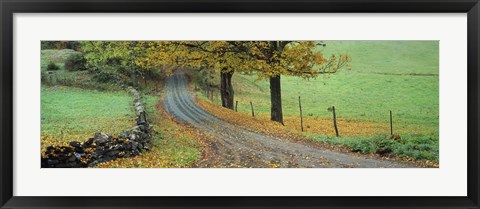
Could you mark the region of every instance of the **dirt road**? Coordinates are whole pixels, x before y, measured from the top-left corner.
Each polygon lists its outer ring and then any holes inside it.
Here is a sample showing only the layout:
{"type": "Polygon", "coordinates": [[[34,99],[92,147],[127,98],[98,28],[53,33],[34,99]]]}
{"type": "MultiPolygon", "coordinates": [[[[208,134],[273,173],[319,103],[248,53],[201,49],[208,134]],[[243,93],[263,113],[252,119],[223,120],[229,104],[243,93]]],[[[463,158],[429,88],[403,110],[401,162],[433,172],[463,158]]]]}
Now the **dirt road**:
{"type": "Polygon", "coordinates": [[[374,159],[326,150],[316,147],[284,140],[273,138],[269,136],[244,129],[219,119],[196,105],[188,89],[188,83],[186,77],[181,71],[177,71],[174,75],[167,78],[166,87],[166,96],[164,101],[164,105],[167,112],[174,116],[178,121],[186,123],[211,135],[214,139],[209,144],[209,149],[212,154],[208,158],[199,161],[195,166],[202,167],[259,167],[263,168],[270,167],[280,167],[284,168],[295,167],[361,167],[365,168],[382,167],[416,167],[412,164],[408,164],[395,161],[374,159]]]}

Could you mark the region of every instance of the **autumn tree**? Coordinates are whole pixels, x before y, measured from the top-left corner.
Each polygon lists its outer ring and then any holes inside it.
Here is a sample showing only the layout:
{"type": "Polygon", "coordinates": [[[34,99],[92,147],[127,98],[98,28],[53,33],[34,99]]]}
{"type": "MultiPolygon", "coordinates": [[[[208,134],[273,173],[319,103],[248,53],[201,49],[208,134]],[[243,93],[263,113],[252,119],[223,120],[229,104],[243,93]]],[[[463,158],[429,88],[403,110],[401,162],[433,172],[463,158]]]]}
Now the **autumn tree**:
{"type": "Polygon", "coordinates": [[[146,67],[163,66],[169,66],[167,72],[172,73],[172,66],[187,67],[193,67],[203,69],[218,69],[220,73],[220,93],[223,107],[234,109],[234,91],[232,83],[232,77],[236,70],[251,71],[251,68],[244,67],[244,54],[239,54],[237,49],[232,45],[224,41],[159,41],[150,43],[149,46],[147,55],[143,62],[146,67]]]}
{"type": "Polygon", "coordinates": [[[225,41],[202,41],[202,42],[180,43],[191,50],[196,50],[202,53],[203,59],[201,63],[202,67],[207,68],[219,69],[220,73],[220,91],[222,106],[234,110],[234,89],[232,83],[232,77],[236,71],[249,72],[253,69],[246,65],[245,60],[249,58],[244,55],[245,54],[239,53],[238,49],[234,46],[225,41]]]}
{"type": "Polygon", "coordinates": [[[316,77],[321,74],[335,73],[343,66],[350,61],[350,57],[344,54],[338,55],[333,55],[326,59],[321,52],[317,49],[320,42],[310,41],[227,41],[236,49],[238,54],[248,58],[242,66],[254,69],[259,72],[259,75],[268,79],[270,83],[271,111],[271,120],[282,123],[283,125],[283,118],[281,92],[281,75],[285,75],[298,76],[306,79],[316,77]]]}
{"type": "Polygon", "coordinates": [[[169,69],[174,66],[201,67],[208,69],[220,69],[222,106],[233,109],[234,97],[234,90],[231,82],[233,74],[237,71],[248,72],[256,71],[260,77],[269,79],[270,85],[271,107],[271,120],[279,122],[283,124],[283,119],[281,95],[281,75],[299,76],[306,79],[316,77],[321,74],[335,73],[350,60],[349,56],[343,54],[339,55],[333,55],[326,59],[317,47],[323,43],[312,41],[161,41],[149,43],[149,47],[147,55],[143,63],[152,67],[151,65],[158,65],[171,66],[169,69]]]}
{"type": "Polygon", "coordinates": [[[129,41],[81,41],[80,44],[85,57],[87,61],[87,67],[92,70],[96,71],[97,77],[101,80],[111,80],[112,78],[118,82],[119,80],[128,81],[133,86],[139,85],[136,79],[138,75],[142,76],[145,81],[144,71],[149,69],[142,68],[136,60],[141,58],[145,54],[144,49],[143,42],[129,41]]]}

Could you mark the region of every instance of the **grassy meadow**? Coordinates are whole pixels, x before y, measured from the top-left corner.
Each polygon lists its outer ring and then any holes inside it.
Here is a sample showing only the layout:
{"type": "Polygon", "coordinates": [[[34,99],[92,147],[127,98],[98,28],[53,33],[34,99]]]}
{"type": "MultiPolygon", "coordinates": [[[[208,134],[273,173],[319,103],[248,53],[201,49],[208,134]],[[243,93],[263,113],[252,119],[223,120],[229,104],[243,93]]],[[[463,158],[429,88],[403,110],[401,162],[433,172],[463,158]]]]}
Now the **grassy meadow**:
{"type": "Polygon", "coordinates": [[[43,86],[63,86],[74,87],[84,89],[96,90],[103,91],[118,91],[122,89],[112,81],[110,82],[98,82],[95,78],[96,75],[92,73],[87,70],[77,71],[79,70],[69,70],[65,68],[65,63],[68,58],[73,55],[77,55],[82,53],[69,49],[55,50],[51,49],[41,50],[41,77],[43,86]],[[53,65],[57,67],[56,69],[49,69],[48,65],[53,65]]]}
{"type": "Polygon", "coordinates": [[[95,88],[99,86],[102,87],[108,85],[100,83],[94,81],[93,75],[86,71],[70,71],[65,69],[65,62],[68,57],[80,53],[71,49],[55,50],[50,49],[41,51],[41,72],[42,76],[41,99],[41,144],[42,150],[51,145],[59,146],[66,145],[71,141],[83,141],[93,136],[94,132],[120,133],[124,130],[133,126],[135,119],[135,115],[131,108],[132,98],[126,91],[120,91],[114,87],[109,91],[100,91],[95,88]],[[57,68],[49,68],[48,66],[53,64],[57,68]]]}
{"type": "Polygon", "coordinates": [[[135,121],[135,115],[131,108],[132,98],[127,92],[120,91],[116,92],[103,92],[92,90],[87,90],[70,87],[58,86],[56,87],[42,87],[41,98],[41,113],[42,135],[42,147],[53,145],[66,145],[71,141],[83,141],[93,136],[94,132],[101,132],[115,134],[120,134],[122,131],[132,127],[135,121]]]}
{"type": "MultiPolygon", "coordinates": [[[[308,80],[297,77],[283,76],[281,81],[282,89],[282,101],[285,127],[299,132],[300,128],[298,97],[301,96],[305,130],[303,134],[314,140],[347,147],[353,150],[368,153],[374,152],[376,146],[384,146],[386,140],[388,146],[393,148],[395,154],[418,159],[438,160],[439,97],[439,46],[437,41],[326,41],[326,47],[318,47],[325,55],[342,52],[349,54],[352,58],[351,64],[336,74],[324,75],[308,80]],[[387,140],[390,132],[389,115],[390,109],[393,113],[393,124],[394,134],[399,134],[404,140],[391,144],[387,140]],[[338,122],[340,138],[335,137],[332,121],[332,112],[327,110],[330,106],[335,106],[338,122]]],[[[238,102],[238,111],[249,115],[251,111],[249,101],[253,102],[256,117],[268,120],[270,116],[270,105],[269,82],[258,78],[255,74],[243,74],[237,71],[233,77],[233,84],[235,92],[235,98],[238,102]]],[[[220,106],[221,102],[219,97],[215,97],[212,101],[220,106]]],[[[200,90],[196,94],[201,98],[205,99],[204,92],[200,90]]],[[[213,82],[219,81],[218,75],[214,75],[213,82]]]]}
{"type": "MultiPolygon", "coordinates": [[[[136,117],[133,108],[133,97],[126,91],[113,84],[99,82],[94,79],[94,75],[88,71],[69,71],[64,68],[64,63],[67,57],[78,52],[71,50],[66,49],[62,50],[41,50],[41,71],[42,75],[41,100],[41,147],[42,151],[49,146],[66,146],[72,141],[82,142],[92,137],[97,132],[105,133],[116,136],[133,127],[136,121],[136,117]],[[48,64],[52,62],[59,68],[54,70],[48,69],[48,64]]],[[[152,138],[152,149],[148,152],[136,157],[119,159],[101,164],[96,167],[122,168],[129,167],[189,167],[200,157],[201,147],[190,130],[186,130],[169,119],[164,112],[158,109],[159,95],[150,95],[144,94],[143,99],[150,122],[154,130],[152,138]]],[[[163,83],[159,79],[153,86],[143,87],[145,92],[152,92],[163,83]]]]}

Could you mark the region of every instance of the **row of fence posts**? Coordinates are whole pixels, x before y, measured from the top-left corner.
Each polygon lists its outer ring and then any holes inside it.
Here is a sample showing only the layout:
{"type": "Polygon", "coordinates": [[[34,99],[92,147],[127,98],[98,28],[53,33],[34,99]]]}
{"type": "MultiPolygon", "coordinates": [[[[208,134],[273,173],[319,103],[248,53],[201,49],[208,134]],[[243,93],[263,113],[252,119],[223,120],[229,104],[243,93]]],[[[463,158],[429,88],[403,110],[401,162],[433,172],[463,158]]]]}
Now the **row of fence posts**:
{"type": "MultiPolygon", "coordinates": [[[[333,124],[336,137],[339,137],[339,133],[337,123],[336,117],[336,113],[335,106],[331,106],[333,107],[329,108],[333,114],[333,124]]],[[[299,104],[300,120],[301,131],[303,132],[304,131],[303,124],[303,115],[301,103],[301,98],[299,95],[298,100],[299,104]]],[[[392,112],[390,109],[389,113],[390,125],[390,135],[393,136],[393,119],[392,112]]]]}
{"type": "MultiPolygon", "coordinates": [[[[250,104],[252,117],[255,117],[255,115],[252,101],[250,101],[250,104]]],[[[238,101],[236,101],[235,104],[235,112],[238,112],[238,101]]]]}
{"type": "MultiPolygon", "coordinates": [[[[333,113],[333,125],[336,137],[339,137],[339,133],[337,123],[335,106],[333,106],[327,109],[333,113]]],[[[303,114],[301,102],[301,98],[299,95],[298,99],[300,116],[300,127],[302,132],[304,131],[303,122],[303,114]]],[[[389,116],[390,122],[390,135],[394,136],[393,135],[393,119],[392,112],[391,110],[389,111],[390,117],[389,116]]],[[[255,117],[254,109],[252,101],[250,101],[250,104],[252,117],[255,117]]],[[[235,104],[235,111],[238,112],[238,101],[236,101],[235,104]]]]}

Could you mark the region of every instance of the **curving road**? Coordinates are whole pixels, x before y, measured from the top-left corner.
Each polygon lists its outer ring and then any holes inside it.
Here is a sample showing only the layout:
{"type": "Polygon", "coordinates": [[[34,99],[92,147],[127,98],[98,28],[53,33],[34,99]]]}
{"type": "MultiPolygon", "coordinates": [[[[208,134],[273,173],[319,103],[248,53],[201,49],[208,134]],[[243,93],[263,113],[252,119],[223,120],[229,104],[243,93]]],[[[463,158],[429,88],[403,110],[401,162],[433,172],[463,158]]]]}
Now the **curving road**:
{"type": "Polygon", "coordinates": [[[269,136],[247,130],[221,120],[197,106],[188,90],[188,83],[186,78],[182,71],[177,70],[174,75],[167,78],[166,85],[166,96],[164,101],[164,105],[167,112],[176,118],[176,120],[187,123],[207,133],[213,137],[213,141],[210,142],[209,149],[213,152],[211,156],[197,162],[195,166],[200,167],[258,167],[262,168],[269,167],[360,167],[368,168],[379,167],[414,167],[416,166],[395,161],[373,159],[335,152],[305,145],[273,138],[269,136]]]}

